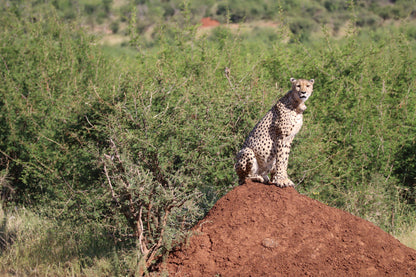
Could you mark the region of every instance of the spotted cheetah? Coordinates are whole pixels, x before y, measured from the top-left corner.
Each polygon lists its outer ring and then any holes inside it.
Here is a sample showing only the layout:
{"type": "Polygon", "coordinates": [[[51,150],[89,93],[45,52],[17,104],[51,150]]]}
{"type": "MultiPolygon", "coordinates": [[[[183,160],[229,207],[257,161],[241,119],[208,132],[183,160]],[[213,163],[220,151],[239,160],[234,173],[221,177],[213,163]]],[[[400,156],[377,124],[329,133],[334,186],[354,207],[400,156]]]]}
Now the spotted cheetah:
{"type": "Polygon", "coordinates": [[[276,103],[256,125],[245,140],[242,150],[239,151],[236,157],[236,162],[234,167],[239,178],[239,184],[242,185],[247,177],[254,181],[265,183],[271,183],[280,187],[285,187],[294,186],[294,183],[288,178],[287,171],[288,161],[291,144],[295,136],[300,130],[303,123],[303,113],[306,108],[304,102],[311,96],[313,89],[314,79],[308,80],[291,78],[292,89],[276,103]],[[268,175],[270,172],[270,180],[268,175]]]}

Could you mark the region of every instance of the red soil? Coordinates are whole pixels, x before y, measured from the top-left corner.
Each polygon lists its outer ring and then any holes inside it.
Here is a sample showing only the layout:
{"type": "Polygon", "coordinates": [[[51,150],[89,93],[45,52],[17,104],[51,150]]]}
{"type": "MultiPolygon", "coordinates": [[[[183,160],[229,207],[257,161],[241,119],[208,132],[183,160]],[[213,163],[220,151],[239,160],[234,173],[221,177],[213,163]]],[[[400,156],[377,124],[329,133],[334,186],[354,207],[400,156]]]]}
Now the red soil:
{"type": "Polygon", "coordinates": [[[221,25],[220,24],[220,22],[216,20],[214,20],[209,17],[206,17],[201,19],[201,28],[213,27],[221,25]]]}
{"type": "Polygon", "coordinates": [[[371,223],[341,210],[327,206],[298,193],[294,188],[281,188],[248,181],[247,183],[234,189],[218,201],[205,218],[194,227],[195,235],[190,238],[187,244],[170,255],[163,267],[173,276],[317,276],[416,276],[416,251],[403,245],[393,237],[371,223]]]}

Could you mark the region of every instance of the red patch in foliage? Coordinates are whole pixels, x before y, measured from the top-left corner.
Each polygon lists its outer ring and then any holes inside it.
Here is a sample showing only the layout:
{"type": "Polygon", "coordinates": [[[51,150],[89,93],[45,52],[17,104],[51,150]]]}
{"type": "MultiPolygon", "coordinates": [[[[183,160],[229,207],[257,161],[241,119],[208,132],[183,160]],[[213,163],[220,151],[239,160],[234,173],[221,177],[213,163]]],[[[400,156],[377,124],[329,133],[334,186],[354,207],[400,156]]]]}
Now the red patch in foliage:
{"type": "Polygon", "coordinates": [[[201,25],[202,23],[201,27],[204,28],[211,27],[215,27],[220,25],[220,22],[216,20],[210,18],[210,17],[206,17],[201,19],[201,25]]]}

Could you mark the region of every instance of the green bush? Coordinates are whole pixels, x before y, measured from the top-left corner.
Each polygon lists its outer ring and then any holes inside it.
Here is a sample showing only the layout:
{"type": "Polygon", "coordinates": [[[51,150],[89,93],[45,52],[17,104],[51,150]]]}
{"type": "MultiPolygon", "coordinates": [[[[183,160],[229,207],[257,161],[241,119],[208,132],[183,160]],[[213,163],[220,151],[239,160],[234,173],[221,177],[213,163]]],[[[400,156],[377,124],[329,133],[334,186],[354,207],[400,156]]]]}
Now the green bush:
{"type": "MultiPolygon", "coordinates": [[[[35,256],[40,246],[62,249],[52,255],[39,256],[38,264],[50,263],[59,270],[63,259],[74,261],[80,272],[86,272],[102,261],[101,272],[110,275],[141,273],[151,269],[160,257],[186,237],[187,231],[224,193],[237,184],[233,167],[234,157],[252,127],[290,87],[289,77],[316,79],[315,91],[308,103],[303,127],[294,142],[289,163],[289,174],[300,192],[373,221],[386,230],[394,232],[414,215],[414,160],[415,114],[414,79],[416,67],[415,40],[391,27],[370,33],[351,25],[345,36],[336,40],[327,35],[322,40],[309,35],[312,31],[307,19],[295,26],[296,37],[288,36],[285,30],[292,26],[282,23],[278,30],[254,28],[254,33],[220,27],[205,35],[199,33],[188,8],[181,5],[182,13],[174,15],[169,23],[157,23],[153,36],[146,41],[135,32],[136,25],[134,9],[130,17],[131,47],[105,49],[105,53],[115,53],[114,57],[104,56],[95,39],[74,23],[64,22],[57,11],[43,13],[12,7],[1,9],[0,52],[1,63],[0,104],[0,184],[6,212],[22,205],[34,211],[41,222],[47,222],[49,231],[39,235],[43,244],[35,243],[29,254],[35,256]],[[91,252],[98,243],[104,251],[97,255],[91,252]],[[73,242],[68,249],[58,242],[67,240],[73,242]],[[230,69],[229,79],[223,74],[226,67],[230,69]],[[105,235],[102,241],[93,233],[105,235]],[[68,235],[73,228],[78,235],[68,235]]],[[[10,267],[19,268],[13,252],[26,244],[7,243],[1,257],[10,267]]],[[[37,265],[30,263],[24,265],[28,272],[37,265]]],[[[240,7],[246,12],[251,2],[240,7]]],[[[156,8],[150,14],[164,13],[156,8]]],[[[300,2],[292,2],[293,6],[300,7],[300,2]]]]}
{"type": "Polygon", "coordinates": [[[81,30],[59,23],[59,19],[53,13],[33,23],[28,20],[21,21],[10,13],[2,18],[2,52],[3,65],[1,69],[3,81],[0,89],[2,97],[1,106],[1,149],[9,164],[9,173],[16,190],[16,195],[21,202],[44,202],[44,193],[59,201],[68,197],[64,192],[71,188],[76,189],[83,183],[88,186],[88,179],[97,177],[98,172],[91,167],[90,154],[81,149],[85,141],[85,111],[89,110],[91,98],[94,92],[94,85],[106,67],[105,62],[92,46],[93,40],[81,30]],[[74,174],[73,169],[78,166],[83,169],[74,174]]]}

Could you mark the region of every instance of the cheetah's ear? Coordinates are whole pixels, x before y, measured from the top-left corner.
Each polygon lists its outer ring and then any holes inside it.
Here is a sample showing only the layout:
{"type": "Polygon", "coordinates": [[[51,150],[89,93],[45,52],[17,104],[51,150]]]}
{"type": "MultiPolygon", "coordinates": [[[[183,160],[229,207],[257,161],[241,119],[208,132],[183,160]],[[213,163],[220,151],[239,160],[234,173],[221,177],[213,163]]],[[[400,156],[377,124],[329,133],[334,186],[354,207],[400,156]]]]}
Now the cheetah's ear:
{"type": "Polygon", "coordinates": [[[294,83],[295,81],[296,83],[296,79],[294,78],[290,78],[290,82],[294,83]]]}
{"type": "Polygon", "coordinates": [[[313,85],[314,82],[314,79],[310,79],[310,81],[313,85]]]}

